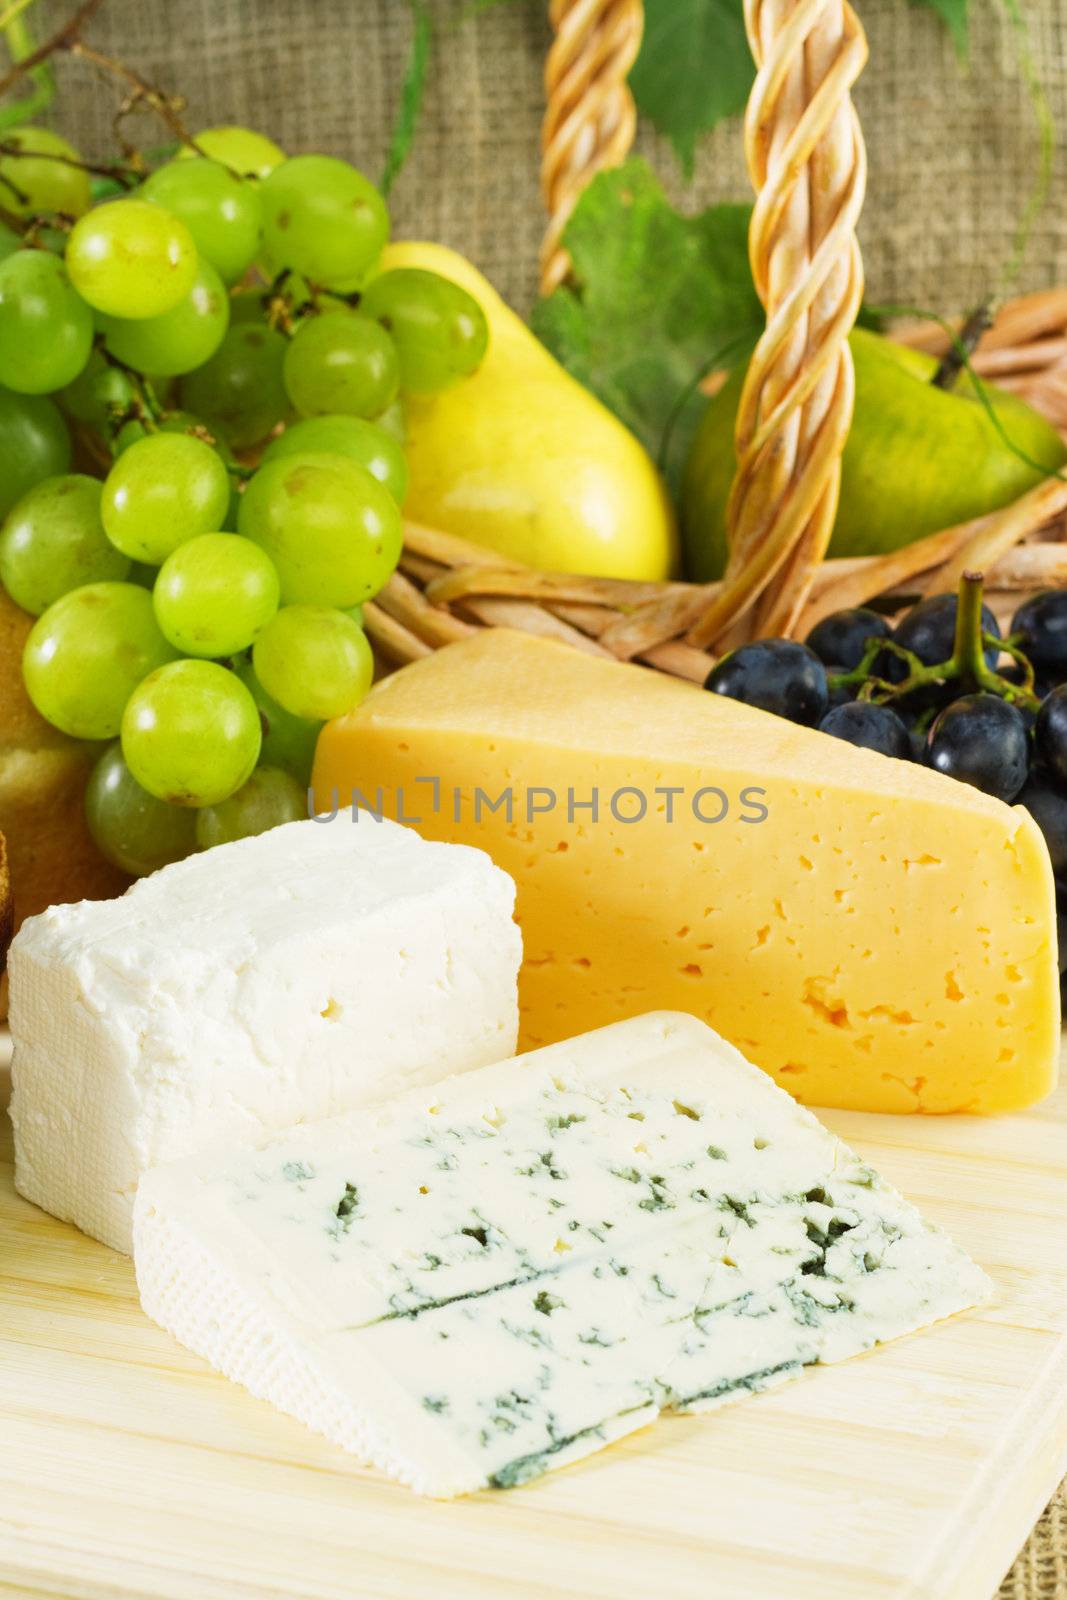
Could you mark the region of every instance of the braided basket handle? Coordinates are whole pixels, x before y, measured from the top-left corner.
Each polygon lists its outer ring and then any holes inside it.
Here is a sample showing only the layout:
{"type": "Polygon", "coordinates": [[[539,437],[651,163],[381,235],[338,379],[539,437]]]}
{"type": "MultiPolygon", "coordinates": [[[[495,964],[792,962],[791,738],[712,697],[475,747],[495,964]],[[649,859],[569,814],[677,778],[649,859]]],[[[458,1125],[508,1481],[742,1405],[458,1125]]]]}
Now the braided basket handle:
{"type": "Polygon", "coordinates": [[[701,646],[793,630],[830,541],[838,504],[842,454],[851,422],[855,379],[848,339],[862,301],[863,277],[856,228],[865,193],[866,153],[850,91],[866,60],[866,38],[848,0],[745,0],[746,27],[758,70],[746,111],[745,149],[756,198],[748,237],[754,284],[767,312],[767,325],[748,367],[736,424],[737,467],[728,506],[729,561],[723,589],[690,632],[690,642],[701,646]]]}
{"type": "Polygon", "coordinates": [[[542,128],[541,188],[549,219],[541,253],[540,276],[541,294],[548,294],[566,278],[571,264],[561,244],[562,233],[580,195],[595,173],[623,162],[633,143],[637,113],[626,81],[640,48],[644,14],[642,0],[551,0],[549,14],[555,37],[547,58],[545,78],[547,106],[542,128]]]}
{"type": "MultiPolygon", "coordinates": [[[[750,230],[750,256],[755,284],[767,313],[767,326],[750,362],[736,422],[737,469],[728,507],[730,557],[725,583],[691,628],[688,642],[701,647],[794,628],[827,548],[837,510],[841,456],[851,421],[855,384],[847,340],[860,306],[864,284],[856,231],[866,180],[865,149],[850,91],[866,60],[866,36],[848,0],[745,0],[746,27],[757,70],[745,119],[745,151],[756,198],[750,230]]],[[[550,218],[541,257],[541,292],[548,293],[566,277],[569,265],[560,237],[579,195],[594,174],[626,157],[635,129],[634,105],[625,81],[641,43],[641,0],[551,0],[550,19],[556,34],[545,71],[548,106],[543,127],[542,190],[550,218]]]]}

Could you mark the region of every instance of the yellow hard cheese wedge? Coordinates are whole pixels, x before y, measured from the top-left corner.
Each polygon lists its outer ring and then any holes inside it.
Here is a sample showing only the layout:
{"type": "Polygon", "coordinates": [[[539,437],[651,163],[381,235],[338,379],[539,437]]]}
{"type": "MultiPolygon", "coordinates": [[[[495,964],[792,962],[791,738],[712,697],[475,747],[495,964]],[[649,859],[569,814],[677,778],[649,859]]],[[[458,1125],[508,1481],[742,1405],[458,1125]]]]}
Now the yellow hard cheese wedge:
{"type": "Polygon", "coordinates": [[[989,1113],[1027,1106],[1054,1085],[1060,1036],[1053,878],[1043,839],[1029,815],[929,770],[866,752],[639,667],[614,663],[516,632],[488,630],[404,669],[377,686],[357,711],[326,726],[320,738],[313,780],[318,811],[339,814],[326,826],[376,826],[372,815],[352,822],[351,800],[414,825],[425,836],[479,846],[516,879],[525,953],[520,992],[524,1047],[538,1046],[655,1008],[686,1010],[709,1022],[804,1102],[872,1110],[989,1113]]]}

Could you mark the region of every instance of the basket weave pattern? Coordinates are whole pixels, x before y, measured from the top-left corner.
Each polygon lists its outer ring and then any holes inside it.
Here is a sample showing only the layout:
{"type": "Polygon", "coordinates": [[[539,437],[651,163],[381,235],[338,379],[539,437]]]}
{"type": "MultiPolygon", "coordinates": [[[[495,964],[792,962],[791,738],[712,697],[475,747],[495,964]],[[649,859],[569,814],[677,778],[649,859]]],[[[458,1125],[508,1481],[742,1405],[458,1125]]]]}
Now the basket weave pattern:
{"type": "MultiPolygon", "coordinates": [[[[690,624],[695,593],[702,605],[721,590],[719,585],[655,584],[537,571],[457,537],[408,523],[400,568],[374,603],[365,607],[366,628],[387,663],[403,665],[480,626],[504,625],[548,636],[590,652],[619,659],[636,659],[691,682],[703,682],[715,658],[677,636],[650,643],[644,639],[644,620],[651,605],[658,616],[674,607],[677,633],[690,624]]],[[[798,631],[804,633],[824,614],[881,597],[898,603],[952,586],[956,573],[981,558],[989,603],[1002,619],[1018,605],[1023,594],[1044,587],[1067,586],[1067,483],[1051,478],[1007,509],[932,535],[888,556],[825,560],[817,567],[798,631]]],[[[976,349],[976,371],[1023,396],[1067,435],[1067,289],[1023,297],[1006,305],[976,349]]],[[[937,327],[925,322],[896,329],[896,336],[915,347],[943,355],[949,340],[937,327]]]]}

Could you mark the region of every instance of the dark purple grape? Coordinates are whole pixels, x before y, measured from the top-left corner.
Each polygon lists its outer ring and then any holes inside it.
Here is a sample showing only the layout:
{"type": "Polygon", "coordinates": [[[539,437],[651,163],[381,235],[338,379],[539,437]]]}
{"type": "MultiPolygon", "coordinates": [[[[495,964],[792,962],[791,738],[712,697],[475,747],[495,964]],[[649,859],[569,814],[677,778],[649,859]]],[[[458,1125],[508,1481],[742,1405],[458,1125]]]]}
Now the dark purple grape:
{"type": "Polygon", "coordinates": [[[884,755],[906,760],[911,759],[911,747],[907,727],[895,711],[888,707],[861,701],[853,701],[847,704],[832,708],[822,720],[819,726],[821,731],[857,746],[879,752],[884,755]]]}
{"type": "Polygon", "coordinates": [[[1067,872],[1067,799],[1046,780],[1033,775],[1015,799],[1030,812],[1045,838],[1055,875],[1061,879],[1067,872]]]}
{"type": "Polygon", "coordinates": [[[709,673],[704,686],[708,690],[808,726],[816,726],[827,712],[829,698],[825,667],[806,645],[784,639],[768,639],[743,645],[722,659],[709,673]]]}
{"type": "Polygon", "coordinates": [[[886,618],[867,608],[854,608],[834,613],[820,621],[807,637],[806,644],[830,668],[833,663],[841,664],[831,670],[850,671],[859,665],[870,639],[891,637],[892,629],[886,618]]]}
{"type": "Polygon", "coordinates": [[[1029,766],[1029,742],[1026,726],[1018,710],[1000,697],[992,694],[971,694],[956,700],[934,720],[927,742],[926,760],[930,767],[1004,801],[1011,801],[1016,797],[1026,780],[1029,766]]]}
{"type": "Polygon", "coordinates": [[[1067,968],[1067,916],[1063,911],[1057,910],[1057,935],[1059,962],[1059,968],[1061,975],[1067,968]]]}
{"type": "Polygon", "coordinates": [[[1067,590],[1052,590],[1035,595],[1023,603],[1012,618],[1010,633],[1020,635],[1018,644],[1040,674],[1058,682],[1067,677],[1067,590]]]}
{"type": "Polygon", "coordinates": [[[1042,703],[1034,725],[1034,742],[1036,755],[1043,768],[1060,785],[1067,786],[1067,685],[1062,685],[1051,691],[1042,703]]]}
{"type": "MultiPolygon", "coordinates": [[[[925,666],[934,666],[949,660],[953,651],[957,610],[957,597],[953,594],[941,594],[919,602],[910,609],[897,625],[894,635],[895,642],[915,654],[925,666]]],[[[1000,628],[989,607],[982,605],[982,631],[1000,637],[1000,628]]],[[[891,681],[900,682],[907,675],[905,663],[897,659],[894,663],[891,681]]],[[[985,648],[986,661],[991,668],[995,666],[1000,652],[995,646],[985,648]]]]}

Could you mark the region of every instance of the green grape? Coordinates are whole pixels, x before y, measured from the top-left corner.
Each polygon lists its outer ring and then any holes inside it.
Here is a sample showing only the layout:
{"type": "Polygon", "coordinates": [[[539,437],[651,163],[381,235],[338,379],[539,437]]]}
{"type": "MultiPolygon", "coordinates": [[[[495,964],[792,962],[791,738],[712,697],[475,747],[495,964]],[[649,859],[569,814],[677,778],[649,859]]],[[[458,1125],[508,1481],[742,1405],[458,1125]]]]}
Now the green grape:
{"type": "Polygon", "coordinates": [[[224,126],[205,130],[195,135],[196,150],[186,146],[178,152],[177,160],[197,159],[201,154],[242,175],[264,178],[277,166],[285,160],[285,154],[276,143],[264,135],[252,130],[234,126],[224,126]]]}
{"type": "Polygon", "coordinates": [[[72,287],[63,261],[45,251],[27,249],[8,256],[0,265],[0,383],[19,393],[47,394],[73,382],[88,362],[94,335],[92,312],[72,287]]]}
{"type": "Polygon", "coordinates": [[[122,753],[136,781],[159,799],[186,806],[217,805],[245,784],[257,762],[261,741],[260,720],[252,696],[231,671],[216,663],[200,660],[178,660],[150,674],[131,695],[122,718],[122,753]]]}
{"type": "Polygon", "coordinates": [[[304,155],[284,161],[261,184],[264,219],[264,244],[272,266],[301,274],[320,288],[343,289],[357,282],[374,265],[388,237],[388,212],[379,191],[359,172],[345,161],[322,155],[304,155]]]}
{"type": "Polygon", "coordinates": [[[140,199],[124,199],[99,205],[75,224],[67,244],[66,259],[72,284],[93,308],[109,315],[133,319],[156,317],[174,308],[192,289],[197,269],[197,249],[185,224],[158,205],[140,199]]]}
{"type": "Polygon", "coordinates": [[[294,716],[269,695],[257,679],[251,660],[242,660],[235,666],[235,672],[251,693],[259,711],[262,731],[261,761],[267,766],[284,768],[306,789],[310,781],[316,745],[321,723],[294,716]]]}
{"type": "Polygon", "coordinates": [[[156,624],[151,595],[135,584],[104,581],[72,590],[50,606],[32,627],[23,652],[23,674],[29,698],[44,718],[70,736],[84,739],[109,739],[118,733],[126,703],[141,679],[176,656],[156,624]]]}
{"type": "Polygon", "coordinates": [[[226,515],[230,497],[230,478],[222,458],[207,444],[191,435],[157,432],[130,445],[115,462],[105,480],[101,510],[105,530],[112,542],[130,558],[158,564],[188,539],[202,533],[217,531],[226,515]]]}
{"type": "Polygon", "coordinates": [[[162,565],[154,590],[155,615],[165,636],[185,655],[213,658],[232,655],[248,648],[279,607],[279,580],[271,560],[257,544],[236,534],[203,534],[182,544],[162,565]]]}
{"type": "Polygon", "coordinates": [[[252,651],[255,673],[269,694],[294,716],[323,721],[354,709],[363,700],[372,682],[374,666],[371,648],[361,627],[341,611],[324,606],[294,605],[281,608],[257,639],[252,651]]]}
{"type": "Polygon", "coordinates": [[[402,446],[406,443],[407,435],[407,430],[402,401],[399,397],[377,417],[373,419],[375,425],[387,433],[398,443],[402,446]]]}
{"type": "Polygon", "coordinates": [[[221,279],[211,263],[201,258],[191,290],[174,307],[158,316],[133,320],[107,316],[101,319],[107,349],[118,359],[136,370],[166,377],[185,374],[204,364],[218,349],[227,331],[229,319],[229,299],[221,279]]]}
{"type": "Polygon", "coordinates": [[[152,174],[141,187],[141,196],[165,207],[187,225],[202,258],[210,262],[227,286],[241,279],[258,254],[262,233],[262,209],[256,187],[220,163],[198,158],[190,161],[172,161],[152,174]]]}
{"type": "Polygon", "coordinates": [[[261,764],[238,791],[218,805],[205,807],[196,812],[196,836],[198,847],[205,849],[263,833],[274,827],[295,821],[306,820],[308,816],[307,790],[287,771],[261,764]]]}
{"type": "Polygon", "coordinates": [[[301,322],[289,343],[284,362],[284,376],[287,392],[297,411],[304,417],[341,413],[369,419],[378,414],[396,397],[399,381],[399,366],[396,349],[387,333],[378,324],[353,312],[310,316],[301,322]]]}
{"type": "Polygon", "coordinates": [[[268,445],[261,459],[261,464],[292,454],[321,453],[341,455],[354,460],[387,488],[398,506],[402,505],[407,490],[408,470],[403,449],[391,435],[375,423],[349,415],[323,415],[293,423],[268,445]]]}
{"type": "Polygon", "coordinates": [[[388,270],[369,284],[361,298],[361,310],[391,333],[399,355],[401,386],[405,392],[434,393],[470,375],[482,361],[488,346],[488,324],[481,306],[465,289],[438,274],[417,267],[388,270]]]}
{"type": "MultiPolygon", "coordinates": [[[[180,409],[164,413],[150,428],[139,418],[131,418],[122,426],[113,443],[112,452],[115,459],[125,453],[131,445],[156,433],[187,435],[198,438],[216,452],[229,469],[236,465],[235,458],[226,441],[202,419],[180,409]]],[[[226,511],[221,519],[220,530],[235,531],[240,496],[237,476],[230,475],[230,495],[226,511]]]]}
{"type": "Polygon", "coordinates": [[[380,590],[398,563],[402,541],[401,519],[396,505],[385,487],[352,460],[335,454],[287,456],[264,465],[249,482],[239,505],[238,530],[264,548],[278,569],[283,604],[301,603],[328,606],[350,606],[370,598],[380,590]]]}
{"type": "MultiPolygon", "coordinates": [[[[22,248],[22,237],[0,221],[0,261],[22,248]]],[[[0,185],[0,202],[3,197],[2,185],[0,185]]]]}
{"type": "Polygon", "coordinates": [[[0,517],[4,517],[27,491],[45,478],[67,472],[71,459],[70,437],[61,413],[51,400],[37,396],[25,396],[0,387],[0,517]]]}
{"type": "Polygon", "coordinates": [[[13,600],[26,611],[37,617],[64,594],[81,586],[106,581],[124,581],[131,563],[109,542],[100,519],[101,482],[89,476],[72,474],[44,479],[18,501],[0,527],[0,580],[13,600]]]}
{"type": "Polygon", "coordinates": [[[6,154],[0,157],[0,204],[12,215],[30,217],[45,213],[61,213],[74,219],[82,215],[91,207],[90,175],[76,164],[80,159],[76,150],[65,140],[51,130],[34,126],[24,126],[5,132],[4,145],[25,154],[6,154]]]}
{"type": "Polygon", "coordinates": [[[196,851],[196,811],[170,804],[151,795],[138,784],[122,756],[121,745],[117,740],[100,755],[89,777],[85,798],[86,816],[90,834],[102,854],[117,867],[134,876],[143,876],[196,851]]]}
{"type": "Polygon", "coordinates": [[[66,413],[108,439],[119,425],[119,419],[129,411],[136,398],[135,384],[127,374],[107,361],[99,350],[94,350],[81,374],[55,397],[66,413]]]}
{"type": "Polygon", "coordinates": [[[286,337],[264,325],[242,324],[230,329],[215,355],[204,366],[184,378],[181,389],[182,404],[220,430],[232,447],[240,449],[255,445],[292,412],[283,381],[283,366],[287,343],[286,337]]]}

